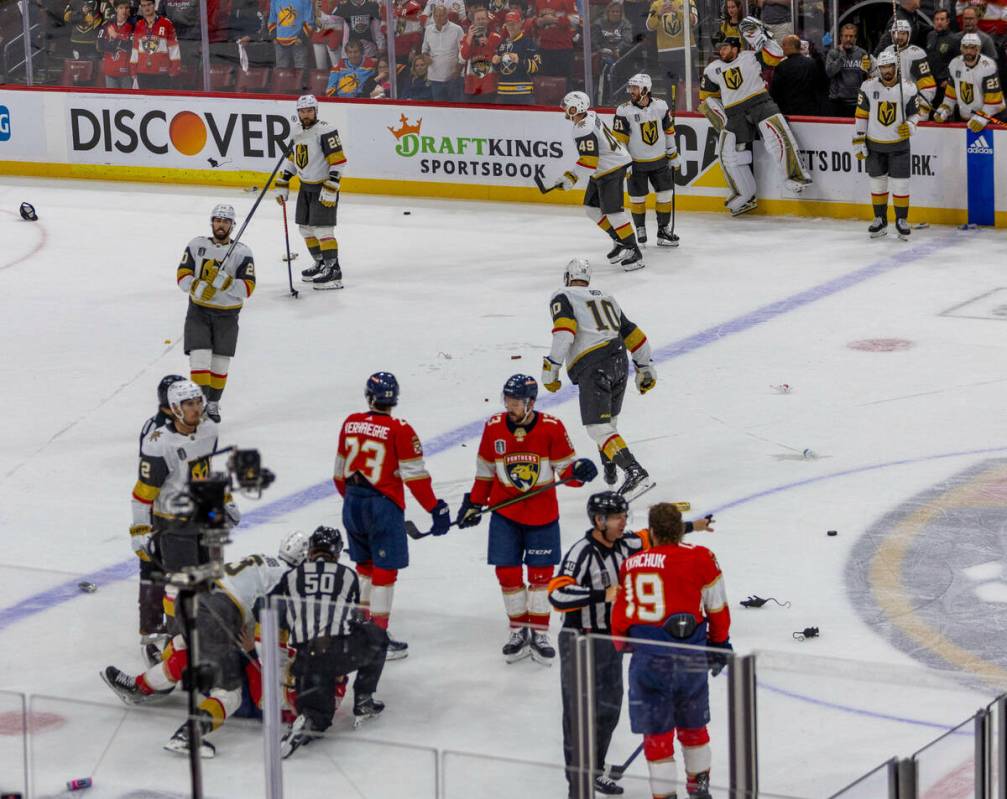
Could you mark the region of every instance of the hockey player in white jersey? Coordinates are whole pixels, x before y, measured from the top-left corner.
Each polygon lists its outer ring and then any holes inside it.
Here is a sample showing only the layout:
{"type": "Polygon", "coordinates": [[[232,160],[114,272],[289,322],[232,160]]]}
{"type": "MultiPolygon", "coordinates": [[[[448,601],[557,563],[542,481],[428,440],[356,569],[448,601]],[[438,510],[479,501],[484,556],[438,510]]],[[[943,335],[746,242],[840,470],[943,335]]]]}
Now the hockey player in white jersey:
{"type": "Polygon", "coordinates": [[[898,70],[901,80],[914,85],[916,89],[918,109],[921,119],[928,119],[936,93],[936,83],[925,51],[919,47],[910,43],[912,28],[909,20],[899,19],[892,24],[891,32],[893,44],[888,46],[875,60],[875,69],[880,67],[880,56],[886,53],[899,56],[898,70]]]}
{"type": "Polygon", "coordinates": [[[630,220],[624,209],[624,182],[626,173],[632,159],[627,151],[604,122],[589,108],[590,100],[583,91],[569,92],[563,99],[562,107],[567,118],[573,125],[572,133],[578,160],[572,169],[567,171],[554,185],[567,191],[586,181],[586,186],[583,203],[589,217],[614,241],[614,246],[607,256],[610,263],[620,263],[625,271],[631,271],[645,267],[645,263],[630,220]]]}
{"type": "Polygon", "coordinates": [[[207,400],[206,413],[215,423],[220,421],[218,404],[226,384],[230,360],[235,354],[238,336],[238,317],[244,303],[253,293],[256,283],[254,262],[251,249],[240,241],[231,249],[231,237],[236,221],[234,207],[228,204],[217,204],[211,214],[212,237],[198,236],[188,243],[177,270],[176,278],[179,288],[190,297],[184,327],[184,351],[190,359],[190,379],[202,388],[207,400]]]}
{"type": "Polygon", "coordinates": [[[315,290],[343,289],[342,276],[335,233],[341,174],[347,162],[338,131],[326,122],[318,118],[318,100],[312,95],[304,95],[297,100],[297,113],[302,129],[293,135],[293,147],[284,164],[282,173],[275,183],[277,201],[282,204],[287,201],[289,194],[289,182],[296,173],[301,178],[295,214],[295,220],[315,263],[301,272],[302,282],[312,283],[315,290]]]}
{"type": "MultiPolygon", "coordinates": [[[[206,477],[210,472],[209,457],[217,447],[218,425],[204,415],[204,393],[192,380],[175,381],[167,390],[167,399],[173,418],[166,424],[149,432],[141,444],[137,480],[133,487],[131,502],[133,522],[130,528],[131,543],[134,552],[141,561],[151,561],[169,572],[198,563],[198,546],[193,535],[187,529],[190,520],[179,509],[187,503],[189,481],[206,477]]],[[[227,511],[236,525],[241,516],[233,502],[227,511]]]]}
{"type": "Polygon", "coordinates": [[[626,87],[631,99],[617,107],[613,123],[613,134],[627,149],[632,159],[632,165],[627,183],[633,221],[636,228],[637,242],[642,246],[647,240],[645,221],[646,211],[645,202],[652,186],[656,194],[656,212],[658,224],[657,241],[658,246],[678,246],[678,237],[669,230],[674,192],[674,170],[679,169],[681,163],[676,143],[674,121],[666,101],[652,96],[652,81],[649,75],[641,73],[630,78],[626,87]]]}
{"type": "Polygon", "coordinates": [[[991,119],[1006,121],[1005,105],[996,62],[981,53],[982,42],[976,33],[965,33],[960,42],[961,54],[952,59],[949,66],[949,81],[946,88],[943,101],[934,114],[934,121],[942,123],[952,120],[957,109],[957,118],[967,123],[970,130],[977,133],[983,130],[991,119]]]}
{"type": "Polygon", "coordinates": [[[886,50],[877,57],[878,75],[865,81],[860,89],[855,117],[854,152],[857,159],[866,162],[875,217],[868,230],[872,239],[886,236],[888,195],[890,190],[896,219],[896,228],[899,238],[907,240],[911,231],[907,219],[909,207],[909,182],[911,166],[910,139],[920,119],[917,90],[914,85],[906,81],[899,83],[897,56],[893,51],[886,50]]]}
{"type": "Polygon", "coordinates": [[[578,386],[581,421],[600,451],[606,484],[615,485],[619,468],[623,470],[625,478],[618,492],[630,501],[652,487],[654,483],[630,451],[617,428],[628,376],[627,350],[636,368],[636,386],[642,395],[656,386],[657,378],[650,346],[643,331],[627,318],[614,297],[602,290],[590,287],[591,267],[587,259],[577,258],[570,261],[565,270],[563,287],[550,297],[550,310],[553,321],[551,351],[543,360],[542,384],[553,393],[561,388],[560,370],[565,361],[571,382],[578,386]]]}
{"type": "Polygon", "coordinates": [[[746,17],[740,25],[742,34],[752,50],[741,50],[741,42],[736,37],[727,37],[718,43],[718,58],[709,64],[703,72],[700,85],[700,98],[708,115],[712,113],[723,120],[718,152],[722,168],[732,192],[725,204],[733,216],[755,209],[757,188],[753,173],[751,144],[759,133],[771,159],[781,172],[786,189],[797,193],[812,182],[801,161],[796,140],[788,124],[769,94],[762,76],[763,66],[773,67],[783,59],[783,50],[757,19],[746,17]]]}
{"type": "MultiPolygon", "coordinates": [[[[216,730],[242,703],[242,675],[246,658],[240,643],[241,633],[254,625],[255,604],[273,590],[287,572],[303,562],[307,554],[308,538],[302,531],[294,531],[283,538],[277,558],[264,555],[251,555],[238,562],[225,564],[224,573],[209,593],[199,595],[196,617],[200,662],[213,665],[217,672],[213,688],[199,701],[199,722],[204,735],[216,730]]],[[[179,682],[188,665],[188,644],[183,634],[176,634],[166,649],[163,661],[134,678],[113,666],[107,667],[99,674],[105,682],[126,704],[143,704],[166,694],[179,682]]],[[[186,721],[163,747],[169,751],[184,753],[189,752],[189,729],[186,721]]],[[[201,757],[215,756],[215,746],[203,738],[200,748],[201,757]]]]}

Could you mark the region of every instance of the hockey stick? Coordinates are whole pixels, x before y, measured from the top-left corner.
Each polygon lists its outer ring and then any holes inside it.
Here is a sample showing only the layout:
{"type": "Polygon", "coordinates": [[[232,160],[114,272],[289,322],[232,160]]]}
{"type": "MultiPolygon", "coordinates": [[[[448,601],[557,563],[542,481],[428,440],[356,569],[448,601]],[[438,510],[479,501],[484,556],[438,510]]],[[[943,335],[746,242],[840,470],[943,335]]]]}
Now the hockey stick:
{"type": "Polygon", "coordinates": [[[624,763],[618,765],[614,765],[609,768],[609,776],[612,780],[617,781],[621,779],[624,773],[639,755],[643,749],[643,743],[641,743],[633,752],[624,763]]]}
{"type": "MultiPolygon", "coordinates": [[[[519,503],[557,487],[571,482],[578,479],[572,476],[550,484],[544,485],[526,493],[502,501],[481,511],[480,515],[488,514],[512,505],[519,503]]],[[[411,521],[405,521],[406,533],[413,539],[420,539],[431,535],[431,531],[423,532],[411,521]]],[[[457,525],[457,520],[449,523],[449,528],[457,525]]]]}
{"type": "MultiPolygon", "coordinates": [[[[672,205],[671,228],[671,236],[673,241],[677,239],[675,235],[676,213],[677,182],[674,169],[672,169],[672,205]]],[[[671,80],[670,94],[671,98],[671,111],[672,125],[674,129],[676,117],[677,95],[677,84],[673,79],[672,73],[668,72],[668,76],[671,80]]]]}
{"type": "Polygon", "coordinates": [[[281,203],[282,210],[284,233],[286,249],[286,260],[288,275],[288,279],[290,294],[293,298],[297,298],[299,295],[298,291],[294,289],[292,282],[291,262],[292,258],[290,250],[288,224],[287,220],[286,201],[281,203]]]}
{"type": "Polygon", "coordinates": [[[226,262],[236,246],[273,181],[283,162],[287,157],[293,145],[293,140],[283,147],[281,157],[277,162],[265,183],[263,188],[245,219],[224,257],[220,262],[222,264],[226,262]]]}
{"type": "Polygon", "coordinates": [[[537,174],[535,174],[534,179],[535,184],[542,194],[546,194],[559,188],[560,188],[560,184],[555,184],[551,186],[546,186],[542,178],[537,174]]]}

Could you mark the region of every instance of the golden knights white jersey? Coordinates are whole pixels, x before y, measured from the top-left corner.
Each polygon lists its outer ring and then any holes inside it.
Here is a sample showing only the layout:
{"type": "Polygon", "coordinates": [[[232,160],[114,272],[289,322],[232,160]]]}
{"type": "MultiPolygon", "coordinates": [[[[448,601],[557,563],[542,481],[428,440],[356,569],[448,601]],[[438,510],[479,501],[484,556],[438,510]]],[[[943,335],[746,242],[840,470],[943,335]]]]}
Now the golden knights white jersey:
{"type": "Polygon", "coordinates": [[[187,486],[190,478],[204,479],[210,472],[209,455],[217,449],[218,425],[207,418],[202,420],[195,432],[190,435],[179,434],[171,422],[152,431],[141,442],[138,476],[132,495],[133,524],[149,524],[151,511],[156,518],[173,519],[179,515],[178,500],[187,495],[187,486]]]}
{"type": "Polygon", "coordinates": [[[320,184],[329,178],[330,171],[340,170],[346,163],[338,131],[327,122],[320,120],[306,130],[302,129],[293,136],[294,145],[284,167],[284,173],[291,175],[297,173],[302,183],[313,184],[320,184]]]}
{"type": "Polygon", "coordinates": [[[647,107],[641,108],[632,102],[626,102],[618,106],[613,122],[613,134],[627,149],[633,161],[639,163],[665,160],[668,145],[674,142],[674,127],[668,105],[664,100],[652,97],[647,107]]]}
{"type": "Polygon", "coordinates": [[[227,290],[217,290],[209,298],[190,296],[190,300],[200,306],[220,310],[240,309],[245,299],[251,296],[255,288],[255,269],[251,248],[239,241],[225,263],[221,264],[230,246],[230,241],[220,244],[210,237],[200,236],[191,240],[185,250],[177,270],[177,281],[180,288],[187,294],[194,281],[201,280],[212,282],[221,269],[232,277],[232,283],[227,290]]]}
{"type": "MultiPolygon", "coordinates": [[[[928,108],[932,105],[936,92],[936,82],[930,69],[926,53],[923,49],[915,45],[910,45],[898,51],[900,76],[903,81],[914,84],[921,101],[925,102],[928,108]]],[[[890,45],[883,52],[892,54],[896,52],[894,45],[890,45]]]]}
{"type": "Polygon", "coordinates": [[[989,116],[993,116],[1003,111],[1005,106],[996,63],[985,55],[980,54],[975,65],[971,69],[966,65],[963,57],[959,55],[950,61],[949,72],[950,80],[941,106],[949,115],[953,112],[956,101],[961,120],[968,121],[977,109],[989,116]]]}
{"type": "Polygon", "coordinates": [[[566,361],[568,374],[586,356],[609,345],[626,347],[632,354],[633,360],[640,365],[648,365],[651,360],[650,347],[643,331],[628,319],[613,296],[601,290],[587,286],[569,286],[556,291],[550,299],[550,309],[553,322],[553,346],[549,357],[556,365],[566,361]]]}
{"type": "Polygon", "coordinates": [[[254,620],[253,612],[257,601],[267,596],[277,585],[283,577],[292,567],[279,559],[264,555],[251,555],[238,562],[224,564],[224,576],[215,582],[215,586],[232,600],[242,612],[243,622],[247,625],[254,620]]]}
{"type": "Polygon", "coordinates": [[[881,150],[902,149],[907,139],[898,133],[898,126],[905,121],[918,122],[920,117],[917,102],[918,94],[915,86],[903,80],[901,91],[897,82],[887,87],[878,77],[867,80],[861,85],[855,117],[855,126],[856,136],[865,136],[868,143],[881,150]],[[900,103],[904,100],[905,105],[900,111],[900,103]]]}
{"type": "MultiPolygon", "coordinates": [[[[767,94],[765,82],[762,75],[763,65],[756,53],[750,50],[744,50],[739,52],[736,58],[729,63],[716,59],[706,67],[701,78],[700,93],[701,101],[711,96],[720,98],[725,110],[762,94],[767,94]]],[[[774,66],[780,60],[775,58],[774,66]]]]}
{"type": "Polygon", "coordinates": [[[624,146],[619,142],[605,123],[592,111],[588,111],[582,120],[573,123],[573,139],[578,154],[577,171],[589,174],[590,177],[600,178],[630,164],[632,160],[624,146]]]}

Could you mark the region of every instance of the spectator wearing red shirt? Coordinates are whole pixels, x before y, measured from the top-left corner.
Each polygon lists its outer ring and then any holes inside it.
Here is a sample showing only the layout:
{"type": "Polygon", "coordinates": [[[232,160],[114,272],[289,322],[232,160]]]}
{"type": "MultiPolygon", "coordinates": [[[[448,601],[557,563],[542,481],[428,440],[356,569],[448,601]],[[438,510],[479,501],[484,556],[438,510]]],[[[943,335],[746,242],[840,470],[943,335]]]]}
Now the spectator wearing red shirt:
{"type": "Polygon", "coordinates": [[[142,89],[158,89],[171,88],[174,77],[178,75],[181,69],[181,54],[174,27],[169,19],[156,15],[154,0],[141,0],[139,7],[140,16],[135,25],[133,37],[133,47],[130,60],[130,73],[136,78],[138,87],[142,89]]]}
{"type": "Polygon", "coordinates": [[[574,37],[578,33],[580,22],[575,0],[531,0],[528,6],[528,17],[533,20],[531,28],[534,32],[541,61],[540,74],[572,78],[574,57],[574,37]]]}
{"type": "Polygon", "coordinates": [[[134,82],[130,72],[130,61],[133,44],[133,25],[130,21],[130,0],[117,0],[115,7],[115,18],[104,25],[99,33],[97,45],[103,56],[102,67],[106,87],[116,89],[131,89],[134,82]]]}
{"type": "Polygon", "coordinates": [[[460,56],[464,64],[463,70],[464,80],[464,100],[470,102],[492,102],[496,92],[497,75],[493,68],[492,59],[501,41],[501,34],[491,31],[489,12],[484,8],[476,8],[472,14],[472,21],[468,32],[461,42],[460,56]]]}
{"type": "Polygon", "coordinates": [[[318,0],[315,5],[316,13],[316,24],[313,29],[310,39],[314,55],[316,68],[322,70],[337,66],[340,59],[340,53],[343,37],[343,19],[335,13],[340,0],[318,0]]]}

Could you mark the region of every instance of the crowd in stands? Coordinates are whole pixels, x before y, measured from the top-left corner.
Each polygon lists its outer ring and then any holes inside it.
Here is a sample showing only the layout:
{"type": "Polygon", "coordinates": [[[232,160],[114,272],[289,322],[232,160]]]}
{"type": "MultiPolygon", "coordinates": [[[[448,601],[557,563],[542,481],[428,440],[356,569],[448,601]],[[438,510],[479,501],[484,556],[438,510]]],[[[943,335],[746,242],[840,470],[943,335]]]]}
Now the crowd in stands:
{"type": "MultiPolygon", "coordinates": [[[[835,43],[827,33],[810,42],[795,27],[790,0],[466,0],[357,0],[206,0],[211,89],[354,97],[509,104],[554,104],[568,91],[585,87],[585,50],[596,99],[611,106],[621,101],[626,78],[639,71],[649,71],[662,92],[674,83],[681,93],[688,69],[694,93],[704,65],[716,57],[716,43],[726,37],[740,38],[739,24],[746,15],[758,16],[783,47],[786,59],[764,73],[774,99],[785,114],[853,117],[859,87],[873,69],[873,57],[891,43],[891,19],[868,25],[868,18],[853,16],[840,27],[835,43]],[[395,9],[389,25],[387,7],[395,9]]],[[[45,24],[50,83],[72,83],[121,88],[203,88],[203,37],[198,0],[25,0],[45,24]],[[61,61],[85,66],[60,72],[61,61]]],[[[950,61],[960,53],[963,34],[978,34],[983,55],[998,63],[1003,83],[1007,37],[985,23],[984,5],[962,0],[953,8],[920,13],[920,0],[900,0],[896,16],[910,23],[910,43],[922,48],[938,88],[935,109],[944,95],[950,61]]]]}

